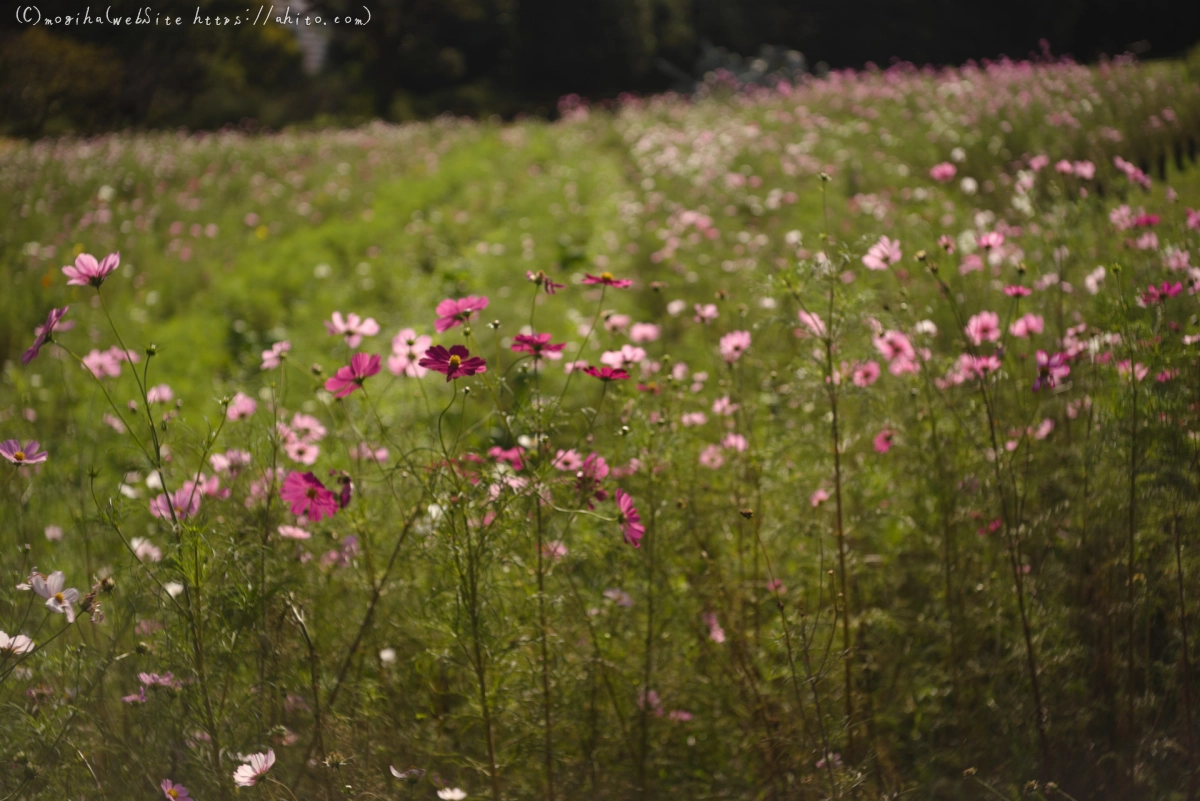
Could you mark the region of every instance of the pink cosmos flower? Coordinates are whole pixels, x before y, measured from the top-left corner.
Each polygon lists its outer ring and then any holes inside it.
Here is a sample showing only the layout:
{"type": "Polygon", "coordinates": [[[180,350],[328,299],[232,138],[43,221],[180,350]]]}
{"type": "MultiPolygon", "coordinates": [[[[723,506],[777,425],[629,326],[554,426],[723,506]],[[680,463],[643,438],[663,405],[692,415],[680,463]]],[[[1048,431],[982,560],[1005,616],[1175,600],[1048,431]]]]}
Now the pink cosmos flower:
{"type": "Polygon", "coordinates": [[[454,345],[448,351],[444,346],[437,345],[427,350],[425,355],[419,362],[419,366],[423,367],[445,374],[447,382],[465,376],[470,376],[487,371],[486,363],[483,358],[470,356],[468,349],[461,345],[454,345]]]}
{"type": "Polygon", "coordinates": [[[218,472],[228,472],[231,476],[236,476],[241,468],[249,465],[251,461],[251,455],[244,450],[231,449],[222,454],[213,454],[209,457],[209,461],[214,470],[218,472]]]}
{"type": "Polygon", "coordinates": [[[617,288],[629,288],[633,283],[631,279],[616,279],[609,271],[601,272],[599,276],[594,276],[590,274],[585,274],[585,278],[582,281],[583,284],[588,285],[600,284],[617,288]]]}
{"type": "Polygon", "coordinates": [[[229,404],[226,414],[228,420],[235,421],[244,419],[254,414],[257,408],[257,401],[241,392],[237,392],[229,404]]]}
{"type": "Polygon", "coordinates": [[[978,246],[987,250],[997,248],[1004,244],[1005,238],[1001,232],[991,231],[977,236],[976,239],[978,246]]]}
{"type": "Polygon", "coordinates": [[[279,536],[285,539],[298,540],[306,540],[311,538],[311,533],[305,529],[297,526],[287,525],[280,525],[277,529],[279,536]]]}
{"type": "Polygon", "coordinates": [[[43,463],[49,458],[46,452],[38,450],[39,446],[38,441],[30,440],[23,447],[20,441],[15,439],[0,442],[0,455],[11,463],[19,466],[43,463]]]}
{"type": "Polygon", "coordinates": [[[74,266],[62,266],[62,272],[69,278],[67,285],[90,286],[99,288],[109,274],[119,268],[119,252],[107,255],[102,261],[98,262],[95,257],[89,254],[82,253],[76,257],[74,266]]]}
{"type": "Polygon", "coordinates": [[[304,442],[315,443],[320,441],[326,436],[327,430],[316,417],[302,413],[296,413],[291,422],[291,428],[304,442]]]}
{"type": "Polygon", "coordinates": [[[269,749],[266,753],[256,753],[244,758],[245,764],[236,769],[233,776],[236,785],[240,787],[247,787],[254,786],[260,778],[268,772],[274,764],[276,758],[273,749],[269,749]]]}
{"type": "Polygon", "coordinates": [[[420,378],[427,374],[427,369],[419,365],[419,361],[432,344],[432,338],[426,335],[418,335],[414,329],[406,328],[398,332],[392,340],[392,354],[388,360],[388,369],[393,375],[420,378]]]}
{"type": "Polygon", "coordinates": [[[147,401],[150,403],[169,403],[174,400],[174,396],[172,388],[166,384],[161,384],[149,388],[147,391],[147,401]]]}
{"type": "Polygon", "coordinates": [[[515,336],[510,349],[514,352],[521,352],[530,353],[535,362],[544,356],[550,359],[557,360],[562,358],[562,351],[566,347],[565,343],[559,344],[549,343],[552,336],[549,332],[531,335],[519,334],[515,336]]]}
{"type": "Polygon", "coordinates": [[[1026,338],[1043,332],[1044,328],[1044,319],[1040,315],[1032,314],[1026,314],[1010,323],[1009,330],[1010,335],[1020,338],[1026,338]]]}
{"type": "Polygon", "coordinates": [[[507,463],[517,472],[523,470],[524,464],[523,460],[524,448],[520,446],[514,446],[513,448],[505,449],[496,446],[489,449],[488,454],[493,459],[507,463]]]}
{"type": "Polygon", "coordinates": [[[352,459],[367,461],[374,461],[381,464],[386,463],[389,457],[389,450],[385,447],[376,448],[369,443],[363,442],[357,446],[349,449],[349,454],[352,459]]]}
{"type": "Polygon", "coordinates": [[[558,450],[552,463],[552,466],[559,470],[566,471],[576,471],[582,466],[583,460],[576,450],[573,449],[569,450],[558,450]]]}
{"type": "Polygon", "coordinates": [[[732,364],[738,360],[751,343],[751,334],[747,331],[732,331],[721,338],[719,344],[720,352],[725,361],[732,364]]]}
{"type": "Polygon", "coordinates": [[[658,340],[660,335],[660,330],[659,326],[652,323],[635,323],[631,326],[629,335],[632,342],[641,344],[658,340]]]}
{"type": "Polygon", "coordinates": [[[694,304],[695,314],[693,320],[698,323],[705,324],[719,318],[719,312],[716,304],[694,304]]]}
{"type": "Polygon", "coordinates": [[[720,446],[715,444],[710,444],[703,449],[699,456],[699,461],[701,465],[710,469],[717,470],[723,465],[725,460],[720,446]]]}
{"type": "Polygon", "coordinates": [[[1128,377],[1132,374],[1139,382],[1145,379],[1149,373],[1149,368],[1142,363],[1138,363],[1132,366],[1130,360],[1123,360],[1117,364],[1118,374],[1124,377],[1128,377]]]}
{"type": "Polygon", "coordinates": [[[62,540],[64,535],[64,531],[60,526],[54,525],[48,525],[44,530],[44,535],[47,541],[58,542],[62,540]]]}
{"type": "Polygon", "coordinates": [[[139,537],[134,537],[129,541],[135,556],[139,561],[156,563],[161,561],[162,557],[162,550],[147,539],[139,537]]]}
{"type": "Polygon", "coordinates": [[[617,369],[625,368],[632,364],[641,363],[647,356],[645,349],[632,345],[624,344],[620,350],[604,352],[600,358],[601,364],[617,369]]]}
{"type": "Polygon", "coordinates": [[[826,328],[822,319],[817,315],[801,309],[798,313],[799,322],[810,332],[817,337],[824,337],[826,332],[826,328]]]}
{"type": "MultiPolygon", "coordinates": [[[[605,316],[604,323],[605,329],[610,332],[624,332],[629,326],[633,319],[629,315],[616,313],[610,313],[605,316]]],[[[586,326],[580,326],[580,335],[586,335],[586,326]]]]}
{"type": "Polygon", "coordinates": [[[262,352],[262,359],[261,370],[268,370],[278,368],[291,348],[291,342],[285,340],[273,344],[271,348],[262,352]]]}
{"type": "Polygon", "coordinates": [[[344,398],[362,386],[365,379],[374,375],[380,371],[380,357],[375,354],[369,354],[358,352],[352,356],[351,363],[338,369],[334,376],[327,380],[324,386],[326,390],[334,394],[334,398],[344,398]]]}
{"type": "Polygon", "coordinates": [[[938,240],[938,244],[948,255],[955,253],[956,245],[954,238],[948,235],[941,235],[938,240]]]}
{"type": "Polygon", "coordinates": [[[810,497],[810,504],[815,508],[825,501],[829,499],[830,495],[824,488],[819,488],[813,492],[810,497]]]}
{"type": "Polygon", "coordinates": [[[867,387],[876,382],[880,375],[880,368],[877,362],[870,360],[865,362],[855,365],[853,372],[852,380],[855,385],[859,387],[867,387]]]}
{"type": "Polygon", "coordinates": [[[722,440],[721,445],[726,449],[734,450],[738,452],[745,452],[748,448],[748,442],[744,436],[736,433],[728,433],[722,440]]]}
{"type": "Polygon", "coordinates": [[[45,323],[36,330],[34,342],[23,354],[21,358],[22,365],[27,365],[39,355],[41,347],[45,344],[68,310],[70,306],[65,306],[59,309],[52,309],[49,313],[45,323]]]}
{"type": "Polygon", "coordinates": [[[889,451],[893,443],[893,432],[889,429],[885,428],[877,434],[873,441],[874,449],[879,453],[885,453],[889,451]]]}
{"type": "Polygon", "coordinates": [[[435,330],[440,333],[463,324],[477,317],[479,312],[486,308],[489,304],[488,297],[472,296],[459,299],[445,299],[437,305],[436,310],[435,330]]]}
{"type": "Polygon", "coordinates": [[[1079,178],[1085,180],[1093,180],[1095,173],[1095,165],[1092,161],[1080,161],[1074,162],[1074,174],[1079,178]]]}
{"type": "Polygon", "coordinates": [[[1188,208],[1186,211],[1186,225],[1188,229],[1195,230],[1200,230],[1200,210],[1188,208]]]}
{"type": "Polygon", "coordinates": [[[615,497],[618,508],[618,521],[622,526],[625,541],[636,548],[640,548],[640,543],[645,533],[645,529],[638,512],[630,496],[621,489],[617,489],[615,497]]]}
{"type": "Polygon", "coordinates": [[[685,710],[672,710],[667,716],[670,721],[680,723],[690,722],[693,718],[693,715],[689,712],[685,710]]]}
{"type": "Polygon", "coordinates": [[[634,602],[631,596],[623,590],[619,589],[608,589],[603,592],[603,596],[620,606],[626,608],[632,607],[634,602]]]}
{"type": "Polygon", "coordinates": [[[317,445],[298,439],[292,439],[285,442],[284,447],[285,452],[289,460],[305,465],[313,465],[319,457],[320,449],[317,445]]]}
{"type": "Polygon", "coordinates": [[[341,312],[335,311],[332,315],[331,321],[326,321],[325,326],[329,335],[334,336],[342,335],[350,348],[357,348],[361,342],[364,336],[373,336],[379,333],[380,328],[377,322],[372,318],[361,319],[357,314],[350,313],[343,318],[341,312]]]}
{"type": "Polygon", "coordinates": [[[916,358],[916,351],[908,336],[902,332],[894,330],[888,330],[873,337],[872,341],[875,347],[884,358],[890,362],[899,358],[911,360],[916,358]]]}
{"type": "Polygon", "coordinates": [[[702,425],[707,422],[707,416],[702,412],[692,412],[681,414],[681,426],[688,427],[702,425]]]}
{"type": "Polygon", "coordinates": [[[999,318],[996,313],[989,311],[984,311],[971,317],[964,330],[970,342],[979,347],[984,341],[993,342],[999,339],[1001,334],[999,324],[999,318]]]}
{"type": "Polygon", "coordinates": [[[168,495],[164,493],[157,496],[150,502],[150,511],[153,517],[171,521],[173,511],[175,520],[182,520],[193,516],[199,512],[202,492],[194,491],[194,487],[185,486],[168,495]]]}
{"type": "Polygon", "coordinates": [[[1018,298],[1022,297],[1026,297],[1031,294],[1031,290],[1026,287],[1018,285],[1009,285],[1004,288],[1004,294],[1010,297],[1014,297],[1018,298]]]}
{"type": "Polygon", "coordinates": [[[597,368],[593,366],[583,367],[583,371],[587,374],[606,382],[618,380],[625,380],[629,378],[628,372],[623,369],[608,367],[597,368]]]}
{"type": "Polygon", "coordinates": [[[869,269],[875,271],[885,270],[890,265],[900,261],[902,254],[899,241],[890,239],[885,235],[880,237],[877,243],[871,246],[866,254],[862,259],[862,263],[869,269]]]}
{"type": "Polygon", "coordinates": [[[715,613],[708,612],[702,615],[702,620],[709,630],[709,639],[719,644],[724,643],[726,638],[725,633],[719,624],[718,619],[715,613]]]}
{"type": "Polygon", "coordinates": [[[65,615],[68,623],[72,623],[76,620],[73,604],[79,601],[79,592],[73,588],[64,589],[65,585],[65,577],[63,571],[54,571],[47,577],[35,573],[31,580],[31,588],[37,595],[46,600],[46,605],[51,611],[65,615]]]}
{"type": "Polygon", "coordinates": [[[1063,159],[1055,163],[1055,170],[1061,174],[1068,175],[1072,174],[1074,170],[1072,163],[1068,160],[1063,159]]]}
{"type": "Polygon", "coordinates": [[[946,183],[950,181],[955,177],[957,170],[956,166],[952,163],[948,162],[943,162],[936,165],[929,170],[929,174],[932,179],[940,183],[946,183]]]}
{"type": "Polygon", "coordinates": [[[291,504],[290,512],[297,517],[304,517],[311,522],[317,522],[326,517],[333,517],[338,509],[338,500],[312,472],[301,473],[293,471],[286,476],[280,491],[281,498],[291,504]]]}
{"type": "Polygon", "coordinates": [[[171,801],[193,801],[187,788],[180,784],[175,784],[169,779],[164,779],[160,785],[165,797],[171,801]]]}
{"type": "Polygon", "coordinates": [[[1044,154],[1040,154],[1031,158],[1029,162],[1029,168],[1035,172],[1038,172],[1045,167],[1049,165],[1050,161],[1049,157],[1044,154]]]}
{"type": "Polygon", "coordinates": [[[0,657],[19,655],[29,653],[35,649],[35,644],[30,638],[25,635],[19,634],[11,636],[0,630],[0,657]]]}
{"type": "Polygon", "coordinates": [[[1069,375],[1070,368],[1063,353],[1048,355],[1046,351],[1038,350],[1036,354],[1036,360],[1038,375],[1032,386],[1032,391],[1038,392],[1043,386],[1053,388],[1061,380],[1069,375]]]}
{"type": "Polygon", "coordinates": [[[731,416],[740,408],[740,404],[733,403],[728,396],[724,396],[715,400],[712,406],[712,412],[717,415],[722,416],[731,416]]]}

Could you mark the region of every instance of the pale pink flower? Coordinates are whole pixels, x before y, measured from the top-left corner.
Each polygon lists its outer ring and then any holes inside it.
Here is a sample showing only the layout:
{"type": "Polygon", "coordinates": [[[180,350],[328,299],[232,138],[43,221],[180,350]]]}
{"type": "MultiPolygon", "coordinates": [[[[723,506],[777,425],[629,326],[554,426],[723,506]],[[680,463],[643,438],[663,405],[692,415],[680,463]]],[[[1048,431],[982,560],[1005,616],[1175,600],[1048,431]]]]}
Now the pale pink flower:
{"type": "Polygon", "coordinates": [[[725,642],[726,637],[723,629],[719,624],[716,613],[705,613],[702,617],[704,624],[709,628],[709,639],[719,644],[725,642]]]}
{"type": "Polygon", "coordinates": [[[636,346],[627,344],[622,346],[620,350],[603,352],[599,360],[602,364],[615,369],[625,368],[629,365],[642,362],[647,355],[645,350],[636,346]]]}
{"type": "Polygon", "coordinates": [[[952,163],[948,162],[943,162],[936,165],[929,170],[929,174],[932,179],[940,183],[946,183],[950,181],[955,177],[957,170],[956,166],[952,163]]]}
{"type": "Polygon", "coordinates": [[[559,470],[572,472],[580,469],[584,463],[582,458],[576,450],[573,449],[569,450],[558,450],[552,463],[552,466],[559,470]]]}
{"type": "Polygon", "coordinates": [[[11,636],[0,630],[0,657],[26,654],[32,652],[36,647],[34,642],[28,636],[21,634],[17,634],[11,636]]]}
{"type": "Polygon", "coordinates": [[[719,317],[718,307],[714,304],[708,304],[704,305],[698,304],[693,305],[696,313],[693,319],[698,323],[706,324],[719,317]]]}
{"type": "Polygon", "coordinates": [[[745,452],[748,448],[748,443],[746,439],[743,435],[734,433],[728,433],[722,440],[721,445],[726,449],[733,450],[737,452],[745,452]]]}
{"type": "Polygon", "coordinates": [[[93,255],[82,253],[76,257],[74,266],[62,266],[62,272],[68,276],[68,285],[91,286],[99,288],[109,274],[119,268],[120,253],[111,253],[98,262],[93,255]]]}
{"type": "Polygon", "coordinates": [[[871,360],[854,365],[852,380],[855,385],[861,387],[867,387],[876,382],[880,375],[880,368],[877,362],[871,360]]]}
{"type": "Polygon", "coordinates": [[[272,748],[265,753],[257,753],[243,758],[246,763],[235,770],[233,777],[236,785],[240,787],[247,787],[254,786],[260,778],[268,772],[275,763],[275,754],[272,748]]]}
{"type": "Polygon", "coordinates": [[[722,337],[719,343],[720,352],[725,361],[729,363],[736,362],[751,344],[751,334],[747,331],[732,331],[722,337]]]}
{"type": "Polygon", "coordinates": [[[241,392],[237,392],[229,404],[226,413],[227,419],[231,421],[242,420],[254,414],[257,408],[257,401],[241,392]]]}
{"type": "Polygon", "coordinates": [[[63,540],[64,532],[60,526],[55,525],[47,525],[44,531],[44,535],[47,541],[56,542],[63,540]]]}
{"type": "Polygon", "coordinates": [[[315,416],[302,413],[295,413],[289,427],[303,440],[309,443],[316,443],[322,440],[327,434],[327,430],[315,416]]]}
{"type": "Polygon", "coordinates": [[[349,347],[357,348],[365,336],[373,336],[379,333],[380,328],[377,322],[372,318],[361,319],[358,314],[350,313],[344,316],[336,310],[332,315],[331,321],[326,321],[325,326],[330,336],[343,336],[349,347]]]}
{"type": "Polygon", "coordinates": [[[1026,314],[1010,323],[1009,330],[1010,335],[1020,338],[1026,338],[1043,332],[1044,328],[1044,320],[1042,316],[1034,314],[1026,314]]]}
{"type": "Polygon", "coordinates": [[[660,330],[659,326],[652,323],[634,323],[631,327],[629,333],[631,341],[641,344],[658,340],[660,335],[660,330]]]}
{"type": "Polygon", "coordinates": [[[681,423],[684,427],[688,427],[702,425],[707,422],[707,416],[702,412],[691,412],[682,414],[681,419],[681,423]]]}
{"type": "Polygon", "coordinates": [[[262,359],[261,370],[268,370],[278,368],[291,348],[291,341],[282,341],[273,344],[271,348],[262,352],[262,359]]]}
{"type": "Polygon", "coordinates": [[[280,525],[277,529],[279,536],[285,539],[298,540],[306,540],[311,538],[311,533],[305,529],[298,526],[288,525],[280,525]]]}
{"type": "Polygon", "coordinates": [[[711,444],[702,450],[699,456],[699,461],[702,466],[715,470],[720,468],[724,463],[724,458],[719,445],[711,444]]]}
{"type": "Polygon", "coordinates": [[[715,400],[712,406],[712,412],[719,416],[731,416],[740,408],[740,404],[733,403],[728,396],[724,396],[715,400]]]}
{"type": "Polygon", "coordinates": [[[992,231],[977,236],[976,240],[979,247],[986,249],[991,249],[1000,247],[1004,243],[1005,239],[1004,235],[1000,232],[992,231]]]}
{"type": "Polygon", "coordinates": [[[48,576],[34,573],[30,582],[31,588],[37,595],[46,600],[46,605],[51,611],[65,615],[68,623],[72,623],[76,620],[73,605],[79,601],[79,592],[73,588],[64,589],[65,585],[65,577],[62,571],[54,571],[48,576]]]}
{"type": "Polygon", "coordinates": [[[799,322],[812,334],[817,337],[824,337],[826,333],[826,328],[822,319],[817,315],[801,309],[798,313],[799,322]]]}
{"type": "Polygon", "coordinates": [[[869,249],[866,255],[862,258],[862,262],[868,269],[876,271],[887,269],[889,265],[897,263],[902,258],[902,254],[899,241],[889,239],[885,234],[873,245],[869,249]]]}
{"type": "Polygon", "coordinates": [[[162,560],[162,550],[147,539],[138,537],[135,537],[130,540],[130,545],[134,552],[135,557],[140,561],[156,563],[162,560]]]}
{"type": "Polygon", "coordinates": [[[168,495],[164,493],[157,496],[150,502],[150,511],[152,516],[166,520],[171,520],[173,511],[175,520],[183,520],[195,515],[199,511],[202,493],[194,491],[193,487],[185,486],[168,495]]]}
{"type": "Polygon", "coordinates": [[[815,508],[825,501],[829,499],[830,495],[824,488],[819,488],[813,492],[810,497],[810,504],[815,508]]]}
{"type": "Polygon", "coordinates": [[[173,391],[169,385],[161,384],[149,388],[147,391],[147,401],[150,403],[170,403],[174,398],[173,391]]]}
{"type": "Polygon", "coordinates": [[[398,332],[392,340],[392,354],[389,358],[387,364],[389,370],[393,375],[421,378],[428,372],[427,368],[419,366],[419,360],[424,357],[425,353],[432,345],[432,338],[426,335],[418,335],[414,329],[406,328],[398,332]]]}

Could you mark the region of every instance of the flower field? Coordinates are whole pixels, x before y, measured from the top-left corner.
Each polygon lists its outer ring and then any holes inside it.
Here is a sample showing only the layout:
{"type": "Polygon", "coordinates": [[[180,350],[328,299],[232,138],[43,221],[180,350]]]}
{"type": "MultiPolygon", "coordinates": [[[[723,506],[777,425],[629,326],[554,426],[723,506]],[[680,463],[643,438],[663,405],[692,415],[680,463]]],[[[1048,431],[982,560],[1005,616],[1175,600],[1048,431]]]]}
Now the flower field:
{"type": "Polygon", "coordinates": [[[163,133],[1,143],[0,383],[0,798],[543,799],[1196,798],[1200,598],[1200,85],[1177,63],[1043,61],[841,72],[765,90],[714,74],[696,97],[625,98],[605,108],[564,97],[557,123],[456,120],[261,135],[163,133]]]}

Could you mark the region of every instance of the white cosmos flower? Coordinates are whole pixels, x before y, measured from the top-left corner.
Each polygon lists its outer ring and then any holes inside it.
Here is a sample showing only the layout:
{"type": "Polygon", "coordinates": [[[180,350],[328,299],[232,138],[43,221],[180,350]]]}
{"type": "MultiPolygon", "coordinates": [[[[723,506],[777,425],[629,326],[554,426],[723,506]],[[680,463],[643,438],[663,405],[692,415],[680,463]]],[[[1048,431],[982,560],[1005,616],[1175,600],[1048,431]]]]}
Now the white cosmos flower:
{"type": "Polygon", "coordinates": [[[72,605],[79,600],[79,592],[75,588],[64,589],[65,577],[62,571],[55,571],[48,577],[37,575],[32,576],[32,588],[35,593],[46,600],[46,606],[56,613],[65,614],[68,622],[73,623],[75,619],[75,613],[72,605]]]}
{"type": "Polygon", "coordinates": [[[34,650],[35,646],[34,642],[28,637],[21,634],[11,636],[0,630],[0,654],[5,655],[17,655],[29,653],[34,650]]]}

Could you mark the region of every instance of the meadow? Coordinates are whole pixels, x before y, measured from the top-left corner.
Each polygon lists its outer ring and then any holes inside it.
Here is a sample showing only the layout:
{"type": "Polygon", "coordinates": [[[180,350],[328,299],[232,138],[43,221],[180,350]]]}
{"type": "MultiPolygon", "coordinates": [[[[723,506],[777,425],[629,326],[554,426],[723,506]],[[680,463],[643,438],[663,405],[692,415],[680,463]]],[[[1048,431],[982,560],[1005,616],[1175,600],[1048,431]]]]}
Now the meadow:
{"type": "Polygon", "coordinates": [[[696,96],[627,97],[601,107],[567,96],[557,122],[459,120],[275,133],[144,133],[0,143],[0,359],[0,538],[0,799],[541,799],[1196,798],[1196,623],[1200,618],[1200,250],[1200,86],[1183,64],[1116,60],[1090,67],[1049,58],[936,70],[904,64],[756,88],[714,73],[696,96]]]}

